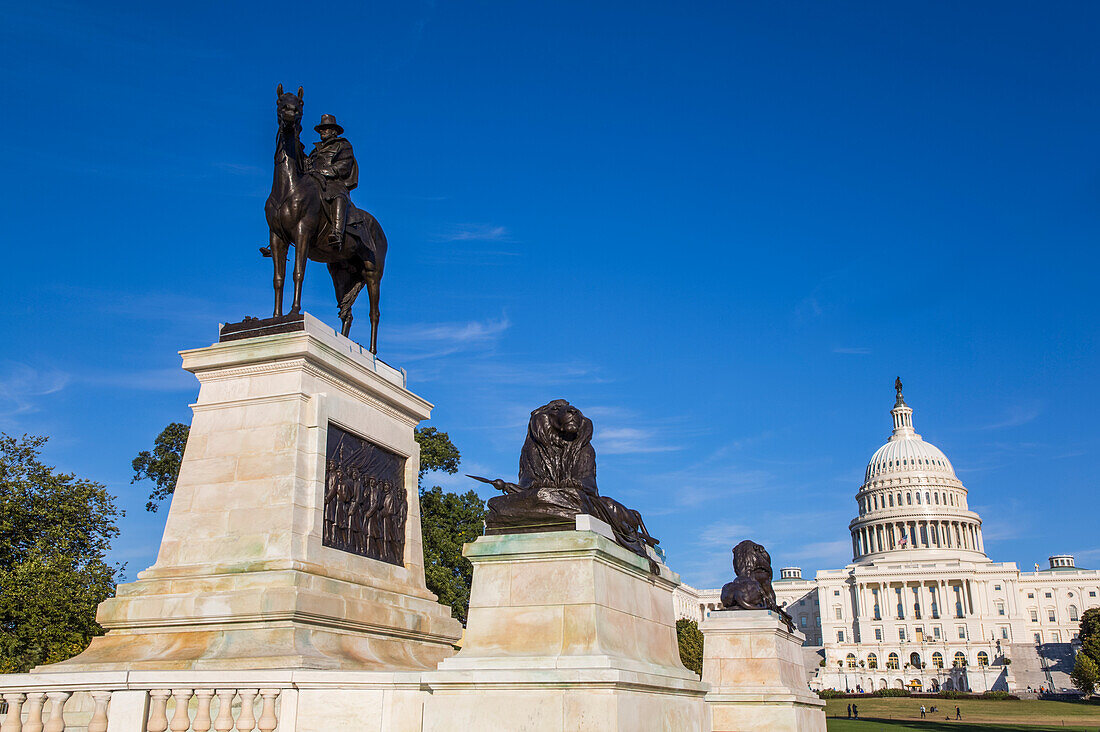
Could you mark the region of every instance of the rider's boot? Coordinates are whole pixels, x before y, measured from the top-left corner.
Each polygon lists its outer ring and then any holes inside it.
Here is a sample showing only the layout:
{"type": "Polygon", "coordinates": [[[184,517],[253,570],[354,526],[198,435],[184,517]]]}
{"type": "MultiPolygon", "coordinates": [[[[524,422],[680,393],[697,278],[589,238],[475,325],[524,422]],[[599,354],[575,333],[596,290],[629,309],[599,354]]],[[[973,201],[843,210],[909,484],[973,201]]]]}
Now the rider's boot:
{"type": "Polygon", "coordinates": [[[338,196],[333,202],[332,230],[329,236],[329,243],[336,252],[343,252],[345,236],[347,199],[338,196]]]}

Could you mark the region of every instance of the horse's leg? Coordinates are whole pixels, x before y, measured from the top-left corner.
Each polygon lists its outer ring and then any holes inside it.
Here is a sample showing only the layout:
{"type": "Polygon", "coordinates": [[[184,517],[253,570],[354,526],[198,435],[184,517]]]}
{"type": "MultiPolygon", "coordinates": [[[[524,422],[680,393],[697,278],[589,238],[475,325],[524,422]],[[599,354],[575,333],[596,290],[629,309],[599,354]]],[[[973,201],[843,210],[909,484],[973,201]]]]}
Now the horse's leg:
{"type": "Polygon", "coordinates": [[[369,349],[372,354],[377,354],[377,338],[380,315],[379,303],[380,297],[380,282],[381,276],[374,270],[366,273],[366,278],[365,285],[368,291],[370,303],[370,310],[369,315],[371,326],[371,332],[370,345],[369,349]]]}
{"type": "Polygon", "coordinates": [[[297,222],[295,234],[295,264],[293,273],[294,289],[294,296],[290,314],[298,314],[301,309],[302,290],[310,246],[316,233],[316,220],[304,217],[297,222]]]}
{"type": "Polygon", "coordinates": [[[282,315],[287,250],[288,244],[272,229],[270,235],[270,246],[274,269],[273,283],[275,300],[274,305],[273,317],[278,317],[282,315]]]}

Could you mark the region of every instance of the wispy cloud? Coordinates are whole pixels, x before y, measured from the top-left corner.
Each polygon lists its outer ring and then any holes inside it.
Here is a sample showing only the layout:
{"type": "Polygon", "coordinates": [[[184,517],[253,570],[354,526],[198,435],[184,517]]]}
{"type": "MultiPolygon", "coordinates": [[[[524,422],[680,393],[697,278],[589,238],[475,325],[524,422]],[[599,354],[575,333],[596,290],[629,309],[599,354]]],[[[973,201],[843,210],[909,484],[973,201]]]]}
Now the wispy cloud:
{"type": "Polygon", "coordinates": [[[410,361],[438,358],[462,352],[489,349],[496,345],[511,325],[507,316],[493,320],[439,323],[421,323],[394,326],[387,337],[399,360],[410,361]]]}
{"type": "Polygon", "coordinates": [[[1042,404],[1037,401],[1023,403],[1010,406],[1004,413],[1002,419],[990,424],[984,425],[979,429],[986,430],[992,430],[1019,426],[1030,422],[1037,418],[1042,412],[1042,404]]]}
{"type": "Polygon", "coordinates": [[[867,355],[871,353],[871,349],[867,347],[833,347],[832,352],[837,354],[856,355],[867,355]]]}
{"type": "Polygon", "coordinates": [[[459,224],[448,227],[445,231],[441,232],[434,237],[436,241],[510,241],[510,232],[505,226],[486,224],[459,224]]]}
{"type": "Polygon", "coordinates": [[[167,368],[163,369],[151,369],[144,371],[107,373],[103,374],[83,373],[76,378],[78,382],[99,386],[106,386],[145,391],[193,391],[197,389],[198,383],[194,376],[180,368],[167,368]]]}
{"type": "Polygon", "coordinates": [[[71,375],[59,370],[47,368],[36,368],[22,362],[9,361],[0,363],[0,419],[26,413],[37,411],[37,398],[61,391],[71,381],[71,375]]]}
{"type": "Polygon", "coordinates": [[[813,542],[785,550],[783,555],[788,558],[801,561],[808,560],[821,567],[842,566],[851,560],[851,552],[852,546],[850,540],[835,540],[833,541],[813,542]]]}
{"type": "Polygon", "coordinates": [[[616,428],[601,429],[596,434],[593,441],[600,454],[621,454],[666,452],[678,450],[680,447],[662,444],[654,431],[628,427],[616,428]]]}

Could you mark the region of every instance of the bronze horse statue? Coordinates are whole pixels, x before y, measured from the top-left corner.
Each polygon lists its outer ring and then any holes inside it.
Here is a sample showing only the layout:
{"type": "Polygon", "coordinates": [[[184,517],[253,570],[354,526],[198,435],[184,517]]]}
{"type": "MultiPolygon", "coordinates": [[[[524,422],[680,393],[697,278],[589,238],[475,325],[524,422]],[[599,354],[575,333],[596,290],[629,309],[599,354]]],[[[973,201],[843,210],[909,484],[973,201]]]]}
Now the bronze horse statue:
{"type": "Polygon", "coordinates": [[[352,306],[361,290],[366,287],[370,301],[371,337],[369,351],[377,353],[380,287],[387,249],[387,240],[379,224],[372,215],[349,204],[343,248],[337,249],[328,243],[331,224],[322,205],[320,185],[307,169],[307,159],[299,138],[303,108],[303,88],[299,87],[297,94],[284,93],[280,83],[277,89],[277,112],[278,126],[272,190],[264,206],[270,232],[270,252],[274,265],[274,317],[283,316],[283,294],[288,250],[291,243],[296,249],[293,274],[294,294],[290,314],[298,314],[301,309],[302,286],[308,259],[327,264],[334,286],[344,336],[349,334],[352,321],[352,306]]]}

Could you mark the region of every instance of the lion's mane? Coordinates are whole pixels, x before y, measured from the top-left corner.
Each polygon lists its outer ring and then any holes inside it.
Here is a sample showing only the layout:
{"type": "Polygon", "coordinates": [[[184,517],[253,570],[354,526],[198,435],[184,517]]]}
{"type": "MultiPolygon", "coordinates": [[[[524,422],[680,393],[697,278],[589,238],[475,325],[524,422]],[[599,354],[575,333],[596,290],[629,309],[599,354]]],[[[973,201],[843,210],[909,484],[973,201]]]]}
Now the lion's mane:
{"type": "Polygon", "coordinates": [[[746,577],[754,579],[753,574],[755,569],[759,567],[766,567],[770,576],[772,572],[770,555],[763,546],[750,540],[743,540],[733,550],[733,564],[736,577],[746,577]]]}
{"type": "Polygon", "coordinates": [[[574,485],[595,490],[596,463],[594,450],[591,444],[593,433],[592,421],[582,415],[580,427],[574,439],[568,441],[554,425],[550,413],[553,408],[570,406],[566,400],[557,399],[532,411],[527,434],[521,453],[519,467],[519,488],[574,485]]]}

